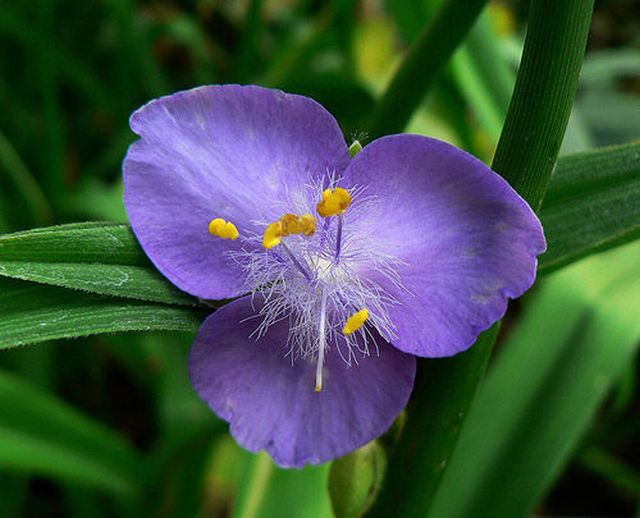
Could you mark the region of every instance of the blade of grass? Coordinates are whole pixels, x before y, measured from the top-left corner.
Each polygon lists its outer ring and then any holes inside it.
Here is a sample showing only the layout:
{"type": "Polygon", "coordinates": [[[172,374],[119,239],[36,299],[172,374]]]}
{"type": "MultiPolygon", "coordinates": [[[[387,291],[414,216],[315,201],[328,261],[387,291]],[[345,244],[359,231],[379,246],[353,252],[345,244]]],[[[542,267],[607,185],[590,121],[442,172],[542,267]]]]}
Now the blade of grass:
{"type": "Polygon", "coordinates": [[[257,455],[251,456],[237,495],[232,518],[280,518],[283,514],[283,509],[287,510],[286,514],[300,518],[311,518],[332,516],[327,487],[329,465],[315,466],[308,466],[299,470],[290,470],[278,468],[266,453],[262,452],[257,455]]]}
{"type": "Polygon", "coordinates": [[[528,305],[526,311],[493,365],[465,422],[459,442],[429,514],[429,518],[462,518],[470,516],[494,516],[523,517],[530,515],[534,506],[562,470],[600,405],[626,365],[633,360],[640,342],[640,327],[636,309],[640,301],[638,275],[638,246],[632,246],[604,257],[596,257],[580,263],[549,278],[528,305]]]}
{"type": "Polygon", "coordinates": [[[18,261],[28,259],[35,262],[77,262],[145,266],[149,263],[128,225],[106,222],[84,222],[29,230],[0,236],[0,256],[3,261],[18,261]]]}
{"type": "Polygon", "coordinates": [[[640,147],[639,143],[598,149],[564,156],[559,159],[540,213],[540,217],[547,237],[548,250],[540,259],[539,272],[549,272],[587,255],[620,245],[640,237],[640,147]]]}
{"type": "Polygon", "coordinates": [[[12,181],[21,195],[27,208],[33,216],[38,225],[45,225],[51,223],[53,214],[49,203],[38,183],[4,134],[0,131],[0,166],[10,181],[12,181]]]}
{"type": "Polygon", "coordinates": [[[177,289],[171,284],[153,267],[75,263],[61,263],[13,261],[4,261],[0,259],[0,276],[57,286],[99,294],[160,303],[192,306],[199,304],[196,299],[177,289]]]}
{"type": "Polygon", "coordinates": [[[266,496],[268,485],[275,469],[273,462],[265,452],[261,452],[251,459],[251,466],[242,490],[235,507],[234,512],[234,518],[258,518],[262,503],[266,496]]]}
{"type": "Polygon", "coordinates": [[[38,67],[38,83],[41,99],[45,132],[44,137],[44,148],[42,168],[46,173],[43,183],[54,196],[51,199],[53,203],[57,200],[56,195],[64,191],[64,161],[66,149],[64,123],[64,117],[60,105],[60,99],[58,75],[54,61],[51,55],[52,42],[55,42],[54,28],[57,2],[53,0],[40,0],[38,4],[36,24],[41,38],[50,44],[40,47],[34,59],[38,67]]]}
{"type": "Polygon", "coordinates": [[[0,405],[3,410],[0,416],[0,465],[5,469],[41,474],[132,496],[137,493],[142,482],[143,468],[142,458],[122,439],[106,427],[90,419],[39,388],[12,374],[0,370],[0,405]]]}
{"type": "Polygon", "coordinates": [[[119,35],[123,44],[121,61],[128,63],[129,73],[140,78],[150,96],[155,97],[168,93],[169,88],[163,72],[156,59],[153,51],[151,39],[147,24],[142,24],[137,18],[138,14],[136,10],[138,4],[130,0],[102,0],[112,12],[118,26],[119,35]]]}
{"type": "Polygon", "coordinates": [[[493,145],[498,141],[507,111],[516,76],[510,69],[500,48],[490,19],[486,10],[480,17],[470,32],[466,41],[454,55],[452,60],[451,67],[458,87],[475,113],[483,129],[488,133],[493,145]]]}
{"type": "Polygon", "coordinates": [[[0,349],[38,343],[59,338],[72,338],[96,334],[132,331],[167,330],[194,332],[209,311],[200,309],[124,300],[82,293],[66,289],[40,285],[0,278],[0,305],[3,309],[0,315],[0,349]]]}
{"type": "Polygon", "coordinates": [[[22,232],[0,236],[0,276],[80,290],[97,294],[170,304],[187,305],[197,305],[197,300],[172,286],[146,259],[127,224],[91,224],[74,224],[22,232]]]}
{"type": "Polygon", "coordinates": [[[464,38],[488,0],[470,0],[463,2],[456,0],[444,0],[435,15],[431,18],[418,38],[408,52],[398,70],[380,99],[373,113],[368,130],[373,139],[383,135],[401,132],[420,103],[441,69],[464,38]]]}
{"type": "Polygon", "coordinates": [[[613,485],[624,493],[631,495],[640,500],[640,473],[630,465],[623,462],[606,451],[596,447],[590,447],[581,452],[578,457],[578,462],[583,466],[613,485]]]}

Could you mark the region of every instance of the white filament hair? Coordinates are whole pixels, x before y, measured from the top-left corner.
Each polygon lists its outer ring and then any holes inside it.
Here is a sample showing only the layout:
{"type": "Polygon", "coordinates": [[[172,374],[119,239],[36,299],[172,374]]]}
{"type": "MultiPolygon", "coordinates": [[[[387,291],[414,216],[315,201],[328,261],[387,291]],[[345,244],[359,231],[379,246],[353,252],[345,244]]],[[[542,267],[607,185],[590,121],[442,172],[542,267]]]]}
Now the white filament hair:
{"type": "MultiPolygon", "coordinates": [[[[361,218],[381,211],[377,197],[368,195],[365,187],[350,188],[352,203],[344,215],[340,259],[335,261],[337,239],[338,217],[318,218],[316,233],[312,236],[292,235],[285,237],[287,248],[308,271],[310,279],[306,278],[281,246],[267,250],[262,247],[262,235],[254,234],[242,235],[242,248],[228,253],[245,271],[245,290],[252,295],[257,311],[257,324],[252,336],[257,339],[265,335],[271,326],[284,320],[288,321],[287,354],[292,362],[300,358],[310,361],[317,361],[320,347],[336,344],[339,354],[347,364],[357,363],[358,355],[378,355],[377,334],[387,341],[391,341],[396,337],[394,325],[389,316],[390,308],[400,303],[397,299],[376,282],[358,272],[374,272],[399,290],[407,291],[396,271],[404,262],[376,251],[375,237],[349,234],[350,224],[361,218]],[[365,325],[349,336],[341,331],[349,317],[363,308],[368,308],[369,318],[365,325]],[[319,324],[325,320],[326,345],[320,343],[319,324]],[[323,295],[326,299],[324,318],[321,312],[323,295]]],[[[340,180],[334,175],[328,175],[322,179],[308,182],[303,190],[284,192],[276,208],[283,213],[316,214],[316,206],[326,188],[334,188],[340,180]]],[[[254,227],[264,229],[272,221],[254,221],[254,227]]]]}

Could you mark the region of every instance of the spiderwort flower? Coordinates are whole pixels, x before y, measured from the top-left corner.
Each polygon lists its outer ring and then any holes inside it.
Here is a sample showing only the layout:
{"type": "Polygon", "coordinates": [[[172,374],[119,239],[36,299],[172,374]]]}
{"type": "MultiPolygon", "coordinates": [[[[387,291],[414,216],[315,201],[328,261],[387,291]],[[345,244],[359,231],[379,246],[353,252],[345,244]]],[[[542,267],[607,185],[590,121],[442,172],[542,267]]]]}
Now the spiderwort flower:
{"type": "Polygon", "coordinates": [[[351,451],[384,432],[407,403],[414,382],[415,357],[448,357],[469,348],[480,333],[504,315],[508,299],[520,296],[534,281],[538,254],[546,249],[541,227],[533,212],[505,181],[473,156],[441,141],[416,135],[393,135],[372,142],[350,160],[348,148],[335,119],[320,105],[308,98],[256,86],[204,86],[154,100],[132,114],[131,127],[141,138],[132,145],[124,162],[125,202],[134,232],[155,266],[178,287],[200,299],[236,299],[208,316],[198,332],[190,356],[190,375],[196,391],[220,417],[230,422],[232,435],[251,452],[266,449],[282,467],[324,462],[351,451]]]}

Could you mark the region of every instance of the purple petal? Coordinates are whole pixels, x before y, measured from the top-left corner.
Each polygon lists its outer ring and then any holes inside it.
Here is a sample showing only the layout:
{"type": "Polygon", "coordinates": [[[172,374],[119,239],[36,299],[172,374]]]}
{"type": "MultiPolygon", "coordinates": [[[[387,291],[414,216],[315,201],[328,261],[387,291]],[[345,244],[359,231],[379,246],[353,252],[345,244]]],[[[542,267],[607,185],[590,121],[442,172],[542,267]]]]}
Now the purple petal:
{"type": "Polygon", "coordinates": [[[132,226],[144,250],[161,272],[180,288],[196,296],[207,299],[220,299],[239,295],[242,288],[240,269],[225,252],[242,246],[242,237],[234,242],[210,236],[207,225],[212,218],[220,217],[235,223],[242,236],[261,231],[255,227],[255,220],[272,221],[282,216],[282,201],[299,193],[310,180],[334,172],[341,173],[348,160],[348,149],[335,119],[319,104],[308,98],[259,87],[230,85],[201,87],[154,100],[135,112],[131,118],[131,127],[142,138],[131,146],[124,162],[125,203],[132,226]]]}
{"type": "Polygon", "coordinates": [[[300,467],[307,463],[318,464],[346,454],[385,432],[406,404],[413,386],[415,371],[415,357],[400,352],[380,339],[379,355],[358,358],[358,365],[347,366],[333,345],[326,356],[324,389],[318,393],[314,392],[315,364],[299,358],[292,365],[285,346],[289,327],[285,321],[272,325],[265,336],[258,339],[250,338],[260,321],[255,318],[247,319],[256,313],[248,296],[223,307],[208,318],[200,329],[190,355],[190,375],[196,391],[220,417],[230,422],[232,434],[240,445],[253,452],[265,449],[280,466],[300,467]]]}
{"type": "Polygon", "coordinates": [[[392,344],[405,352],[428,357],[450,356],[470,347],[481,332],[505,315],[508,298],[518,297],[531,286],[535,278],[538,256],[546,247],[540,223],[525,201],[502,178],[473,156],[442,141],[414,135],[399,135],[380,139],[367,146],[353,160],[345,173],[347,184],[365,186],[367,194],[378,197],[380,209],[349,227],[345,219],[345,231],[375,236],[377,252],[395,257],[404,262],[397,270],[405,290],[398,288],[377,272],[366,273],[400,302],[391,308],[390,315],[398,333],[392,344]]]}

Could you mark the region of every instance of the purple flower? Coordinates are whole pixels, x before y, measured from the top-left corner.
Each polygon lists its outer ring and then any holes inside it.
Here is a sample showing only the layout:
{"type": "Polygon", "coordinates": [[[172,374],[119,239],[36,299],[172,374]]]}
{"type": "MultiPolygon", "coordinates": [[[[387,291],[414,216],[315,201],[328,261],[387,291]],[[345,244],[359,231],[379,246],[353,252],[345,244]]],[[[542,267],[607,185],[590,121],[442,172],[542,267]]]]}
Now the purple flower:
{"type": "Polygon", "coordinates": [[[534,282],[538,255],[546,249],[541,225],[529,207],[502,178],[474,157],[444,142],[416,135],[395,135],[375,140],[352,159],[336,120],[321,106],[309,98],[254,86],[205,86],[154,100],[133,114],[130,127],[142,138],[132,145],[124,162],[125,202],[133,229],[146,253],[161,272],[178,287],[201,299],[237,298],[204,320],[190,354],[190,374],[196,391],[220,417],[230,422],[231,432],[240,445],[254,452],[265,448],[282,467],[321,463],[352,451],[386,431],[406,404],[414,383],[415,357],[448,357],[469,348],[480,333],[504,315],[508,299],[520,296],[534,282]]]}

